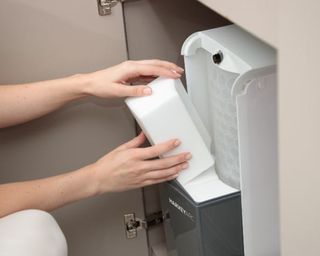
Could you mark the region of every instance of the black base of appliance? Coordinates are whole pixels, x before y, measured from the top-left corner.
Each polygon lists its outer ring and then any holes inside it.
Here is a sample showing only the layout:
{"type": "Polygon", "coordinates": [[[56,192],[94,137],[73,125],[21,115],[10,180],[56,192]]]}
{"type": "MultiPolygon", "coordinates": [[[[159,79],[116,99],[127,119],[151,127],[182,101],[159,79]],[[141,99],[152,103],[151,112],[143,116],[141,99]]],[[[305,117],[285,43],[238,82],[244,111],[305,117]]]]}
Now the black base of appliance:
{"type": "Polygon", "coordinates": [[[176,181],[173,181],[160,184],[160,191],[161,203],[163,212],[167,217],[164,223],[168,250],[179,256],[244,256],[243,239],[242,219],[241,206],[241,197],[239,192],[216,198],[210,200],[202,203],[196,203],[176,181]]]}

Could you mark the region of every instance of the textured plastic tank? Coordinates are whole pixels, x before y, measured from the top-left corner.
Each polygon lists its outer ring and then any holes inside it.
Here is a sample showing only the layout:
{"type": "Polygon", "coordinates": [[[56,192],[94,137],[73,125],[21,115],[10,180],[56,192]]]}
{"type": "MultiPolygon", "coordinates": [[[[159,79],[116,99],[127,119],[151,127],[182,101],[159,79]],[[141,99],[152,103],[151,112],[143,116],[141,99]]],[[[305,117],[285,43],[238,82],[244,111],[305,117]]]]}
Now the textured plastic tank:
{"type": "Polygon", "coordinates": [[[164,157],[174,155],[183,152],[191,152],[193,157],[189,162],[189,167],[186,171],[181,172],[177,180],[183,185],[214,165],[214,160],[210,152],[211,139],[202,122],[192,104],[180,80],[177,79],[158,78],[148,85],[152,89],[153,95],[141,97],[129,97],[125,101],[135,118],[147,137],[151,144],[157,144],[175,138],[180,139],[182,143],[179,147],[162,156],[164,157]]]}

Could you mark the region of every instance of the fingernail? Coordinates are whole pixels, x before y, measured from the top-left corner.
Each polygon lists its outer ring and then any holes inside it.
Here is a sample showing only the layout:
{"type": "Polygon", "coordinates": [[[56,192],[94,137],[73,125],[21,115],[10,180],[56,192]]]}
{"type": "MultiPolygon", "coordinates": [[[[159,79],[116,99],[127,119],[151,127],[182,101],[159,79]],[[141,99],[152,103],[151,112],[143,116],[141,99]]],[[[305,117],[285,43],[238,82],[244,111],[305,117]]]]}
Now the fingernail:
{"type": "Polygon", "coordinates": [[[186,160],[190,160],[192,158],[192,154],[190,153],[188,153],[185,157],[186,160]]]}
{"type": "Polygon", "coordinates": [[[186,163],[182,165],[182,169],[186,169],[190,166],[188,165],[190,164],[186,163]]]}
{"type": "Polygon", "coordinates": [[[145,87],[147,88],[143,89],[143,94],[146,95],[151,95],[152,93],[152,91],[150,87],[145,87]]]}
{"type": "Polygon", "coordinates": [[[179,71],[184,72],[184,69],[180,67],[178,67],[179,71]]]}
{"type": "Polygon", "coordinates": [[[175,139],[174,146],[179,146],[181,143],[181,141],[177,139],[176,141],[175,139]]]}
{"type": "Polygon", "coordinates": [[[180,77],[182,75],[180,74],[175,70],[172,69],[171,71],[176,75],[180,77]]]}

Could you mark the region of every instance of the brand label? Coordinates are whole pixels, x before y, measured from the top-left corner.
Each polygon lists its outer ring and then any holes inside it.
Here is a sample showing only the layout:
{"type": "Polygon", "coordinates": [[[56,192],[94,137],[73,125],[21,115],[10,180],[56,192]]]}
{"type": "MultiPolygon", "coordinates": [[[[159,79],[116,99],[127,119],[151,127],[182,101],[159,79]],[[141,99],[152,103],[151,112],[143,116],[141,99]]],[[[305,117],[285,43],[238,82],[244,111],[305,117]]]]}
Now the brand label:
{"type": "Polygon", "coordinates": [[[173,199],[169,198],[168,201],[169,199],[169,203],[182,213],[182,214],[186,216],[194,222],[195,222],[194,217],[190,212],[186,210],[176,202],[173,199]]]}

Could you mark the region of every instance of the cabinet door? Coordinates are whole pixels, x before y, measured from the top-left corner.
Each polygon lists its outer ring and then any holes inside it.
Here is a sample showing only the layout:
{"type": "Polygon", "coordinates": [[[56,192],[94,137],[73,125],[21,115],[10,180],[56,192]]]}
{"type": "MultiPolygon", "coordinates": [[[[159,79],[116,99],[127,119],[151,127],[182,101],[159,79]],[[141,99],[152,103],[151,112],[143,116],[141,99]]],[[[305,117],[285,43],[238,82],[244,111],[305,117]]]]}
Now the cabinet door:
{"type": "MultiPolygon", "coordinates": [[[[0,0],[0,84],[21,83],[56,78],[78,73],[88,72],[107,67],[127,59],[122,7],[120,3],[112,9],[112,14],[107,16],[98,16],[97,0],[58,0],[54,1],[44,0],[0,0]]],[[[67,106],[57,112],[25,124],[10,128],[0,130],[0,183],[10,182],[45,177],[73,170],[93,162],[112,149],[135,136],[134,122],[124,107],[122,101],[87,99],[67,106]]],[[[140,231],[136,239],[129,240],[125,238],[123,214],[134,212],[139,216],[143,216],[143,206],[141,189],[128,192],[105,195],[98,198],[93,198],[70,205],[58,210],[53,213],[67,236],[70,256],[132,255],[148,255],[146,234],[140,231]]]]}

